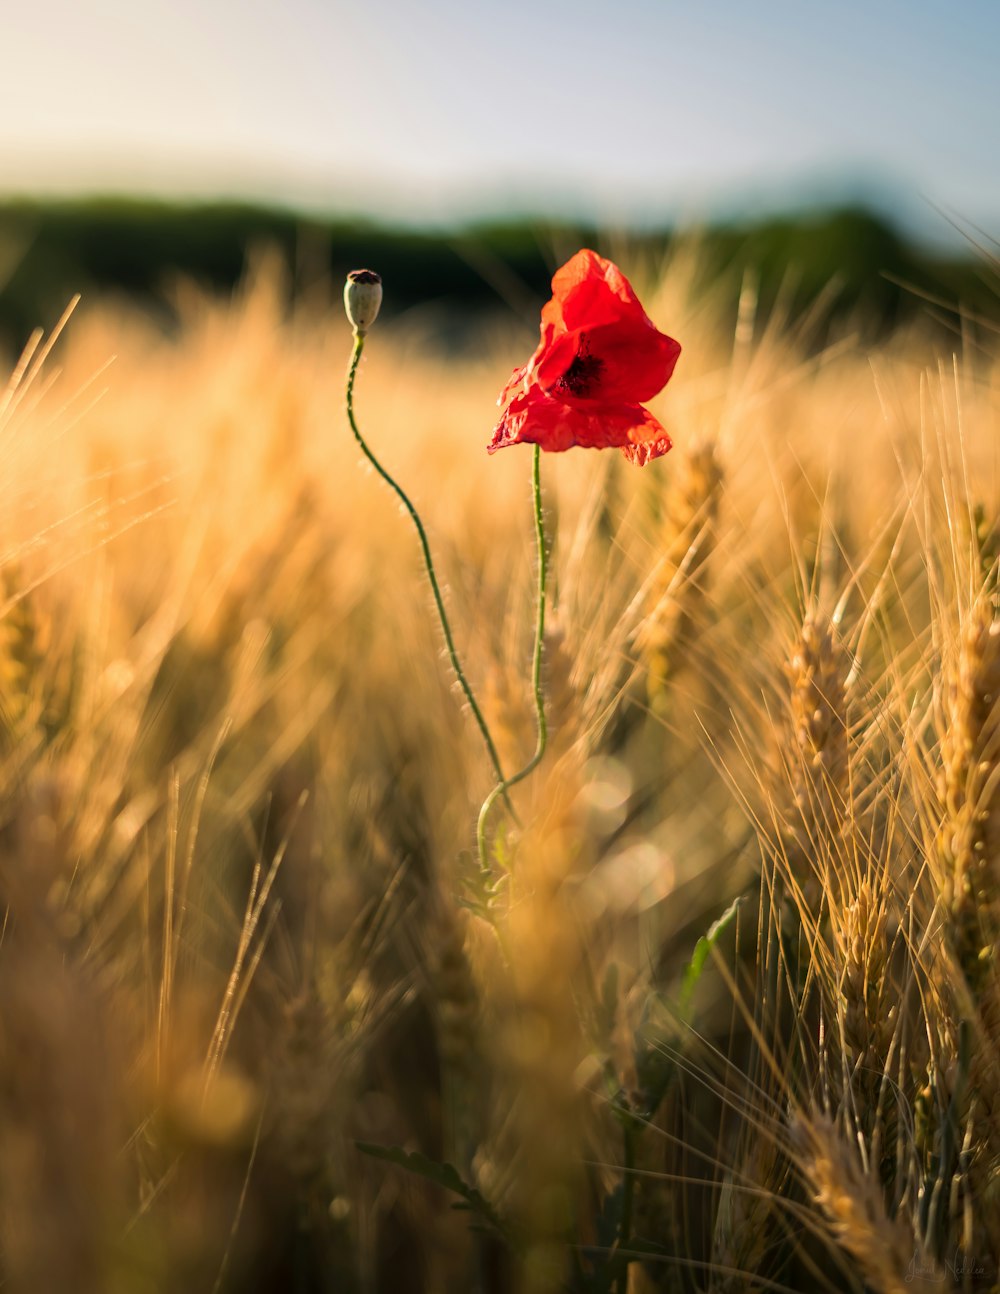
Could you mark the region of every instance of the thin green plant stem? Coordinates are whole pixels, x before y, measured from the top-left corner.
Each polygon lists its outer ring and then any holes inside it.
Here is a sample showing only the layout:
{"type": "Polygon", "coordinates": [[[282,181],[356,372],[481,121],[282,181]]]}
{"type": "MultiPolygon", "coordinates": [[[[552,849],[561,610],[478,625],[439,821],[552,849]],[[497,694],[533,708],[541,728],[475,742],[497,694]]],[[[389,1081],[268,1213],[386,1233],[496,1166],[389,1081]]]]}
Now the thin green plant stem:
{"type": "Polygon", "coordinates": [[[507,791],[530,775],[543,759],[547,742],[547,728],[541,667],[544,641],[547,577],[547,556],[540,479],[540,447],[534,446],[532,479],[538,565],[536,628],[533,661],[532,680],[537,722],[537,736],[535,752],[525,766],[510,778],[497,784],[483,803],[477,825],[477,841],[480,865],[484,872],[488,870],[486,835],[488,818],[496,801],[502,794],[508,803],[507,791]]]}
{"type": "Polygon", "coordinates": [[[416,527],[421,546],[427,574],[445,639],[450,662],[485,742],[492,765],[512,811],[497,749],[482,712],[465,675],[458,657],[438,581],[425,529],[415,507],[405,492],[381,464],[370,449],[358,427],[354,412],[353,395],[356,376],[364,345],[365,334],[355,330],[354,346],[348,373],[346,391],[346,408],[349,425],[361,450],[377,473],[396,494],[416,527]]]}
{"type": "MultiPolygon", "coordinates": [[[[624,1162],[622,1184],[622,1199],[618,1238],[615,1249],[627,1251],[632,1238],[632,1217],[634,1204],[637,1125],[624,1128],[624,1162]]],[[[614,1288],[616,1294],[626,1294],[628,1286],[628,1263],[626,1262],[621,1276],[617,1278],[614,1288]]]]}

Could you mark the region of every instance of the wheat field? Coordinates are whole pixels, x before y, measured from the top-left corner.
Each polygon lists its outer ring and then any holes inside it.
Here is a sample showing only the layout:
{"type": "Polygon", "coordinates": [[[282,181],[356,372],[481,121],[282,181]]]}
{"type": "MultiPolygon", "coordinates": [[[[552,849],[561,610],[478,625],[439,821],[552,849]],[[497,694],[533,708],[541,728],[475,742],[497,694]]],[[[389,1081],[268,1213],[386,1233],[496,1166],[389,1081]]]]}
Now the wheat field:
{"type": "MultiPolygon", "coordinates": [[[[451,676],[410,521],[356,450],[342,409],[351,338],[336,292],[291,306],[280,266],[261,260],[231,302],[178,284],[171,333],[123,301],[84,301],[54,339],[31,341],[0,400],[0,787],[0,1273],[11,1294],[315,1291],[652,1291],[996,1289],[1000,1255],[1000,622],[998,618],[1000,374],[993,331],[955,316],[951,335],[917,324],[873,342],[862,318],[831,330],[824,300],[803,318],[759,311],[749,279],[737,305],[700,285],[694,251],[641,262],[621,254],[652,318],[685,348],[673,383],[652,406],[676,442],[669,456],[638,470],[609,450],[542,456],[542,484],[552,565],[543,675],[550,739],[544,761],[495,821],[487,873],[475,861],[475,815],[493,780],[481,740],[451,676]]],[[[486,456],[497,391],[534,344],[537,316],[484,330],[460,355],[445,356],[406,315],[372,329],[354,395],[361,427],[424,515],[460,653],[507,767],[522,765],[536,741],[530,682],[535,566],[528,450],[486,456]]]]}

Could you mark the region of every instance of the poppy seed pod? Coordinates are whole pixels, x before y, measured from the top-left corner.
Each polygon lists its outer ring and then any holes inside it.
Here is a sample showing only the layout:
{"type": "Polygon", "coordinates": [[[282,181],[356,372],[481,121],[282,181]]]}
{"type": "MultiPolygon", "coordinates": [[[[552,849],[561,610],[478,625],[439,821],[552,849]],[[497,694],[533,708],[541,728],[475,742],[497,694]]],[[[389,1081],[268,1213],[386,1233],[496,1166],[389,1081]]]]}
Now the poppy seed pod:
{"type": "Polygon", "coordinates": [[[358,269],[348,273],[344,290],[344,300],[346,313],[356,333],[362,336],[374,322],[378,314],[382,299],[382,279],[376,272],[368,269],[358,269]]]}

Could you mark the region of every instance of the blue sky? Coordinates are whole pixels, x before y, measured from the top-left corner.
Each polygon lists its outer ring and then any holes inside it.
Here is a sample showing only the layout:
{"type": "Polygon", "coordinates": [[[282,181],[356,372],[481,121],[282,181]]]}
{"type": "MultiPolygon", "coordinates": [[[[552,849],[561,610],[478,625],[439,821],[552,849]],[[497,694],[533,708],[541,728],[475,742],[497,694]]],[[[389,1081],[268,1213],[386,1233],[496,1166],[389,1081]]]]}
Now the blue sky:
{"type": "Polygon", "coordinates": [[[934,224],[933,204],[1000,233],[999,100],[995,64],[1000,45],[999,0],[844,0],[836,5],[805,0],[687,0],[425,0],[424,4],[385,0],[286,0],[282,5],[251,0],[38,0],[30,7],[7,0],[5,73],[0,80],[0,187],[7,189],[133,188],[161,192],[249,194],[284,201],[442,220],[500,206],[581,208],[606,220],[753,206],[817,192],[833,195],[849,186],[905,193],[920,220],[934,224]]]}

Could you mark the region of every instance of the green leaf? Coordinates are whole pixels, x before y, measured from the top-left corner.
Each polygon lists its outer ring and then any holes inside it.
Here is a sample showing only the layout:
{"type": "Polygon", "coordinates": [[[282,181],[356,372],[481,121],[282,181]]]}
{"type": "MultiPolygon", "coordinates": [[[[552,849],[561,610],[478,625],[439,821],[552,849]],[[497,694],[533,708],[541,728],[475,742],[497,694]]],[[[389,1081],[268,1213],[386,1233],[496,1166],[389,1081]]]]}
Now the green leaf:
{"type": "Polygon", "coordinates": [[[690,1016],[694,993],[712,949],[718,940],[735,918],[742,900],[742,896],[734,900],[728,909],[712,924],[707,933],[698,940],[691,959],[684,973],[678,997],[678,1011],[681,1019],[687,1022],[690,1016]]]}
{"type": "Polygon", "coordinates": [[[495,910],[509,881],[509,875],[505,870],[496,875],[489,871],[481,869],[478,862],[469,850],[461,850],[459,856],[460,874],[462,878],[463,891],[458,897],[458,902],[461,906],[492,923],[496,918],[495,910]]]}
{"type": "Polygon", "coordinates": [[[690,1022],[695,990],[714,946],[735,918],[743,898],[737,898],[697,942],[689,964],[685,969],[676,999],[673,1003],[658,995],[651,996],[646,1005],[646,1018],[636,1035],[635,1059],[637,1082],[637,1099],[633,1098],[634,1103],[626,1103],[618,1114],[620,1122],[627,1123],[630,1118],[641,1126],[653,1117],[677,1075],[676,1051],[680,1049],[683,1026],[690,1022]]]}
{"type": "Polygon", "coordinates": [[[418,1152],[407,1152],[400,1147],[379,1145],[357,1141],[355,1145],[363,1154],[392,1163],[434,1184],[459,1196],[470,1209],[511,1244],[512,1240],[508,1227],[481,1193],[475,1188],[466,1183],[454,1166],[448,1163],[439,1163],[418,1152]]]}

